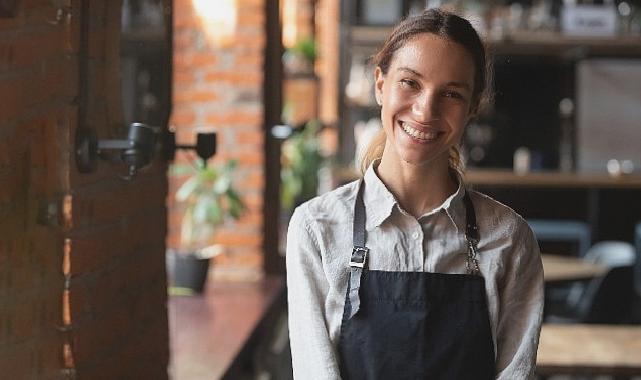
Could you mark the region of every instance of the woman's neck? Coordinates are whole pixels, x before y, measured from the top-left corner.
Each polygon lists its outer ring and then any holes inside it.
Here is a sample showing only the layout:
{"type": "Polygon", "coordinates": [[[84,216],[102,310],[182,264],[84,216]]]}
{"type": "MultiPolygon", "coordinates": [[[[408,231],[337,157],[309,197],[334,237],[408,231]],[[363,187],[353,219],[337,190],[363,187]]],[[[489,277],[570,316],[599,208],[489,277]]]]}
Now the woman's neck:
{"type": "Polygon", "coordinates": [[[448,156],[424,165],[414,165],[398,159],[391,159],[384,154],[376,171],[380,179],[392,193],[405,211],[417,218],[439,206],[452,194],[456,191],[458,185],[452,177],[450,173],[448,156]]]}

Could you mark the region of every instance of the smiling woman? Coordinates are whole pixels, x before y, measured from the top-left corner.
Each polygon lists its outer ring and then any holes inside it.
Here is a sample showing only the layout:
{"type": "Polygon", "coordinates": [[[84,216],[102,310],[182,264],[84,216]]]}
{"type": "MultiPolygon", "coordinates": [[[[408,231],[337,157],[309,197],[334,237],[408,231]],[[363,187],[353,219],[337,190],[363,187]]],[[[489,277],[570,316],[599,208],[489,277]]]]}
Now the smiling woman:
{"type": "Polygon", "coordinates": [[[298,379],[526,379],[533,378],[543,307],[543,275],[539,248],[530,227],[514,211],[482,194],[467,189],[460,174],[462,167],[457,148],[466,125],[475,116],[487,87],[486,61],[483,44],[468,21],[453,14],[433,9],[400,22],[375,58],[375,94],[381,109],[382,131],[364,157],[364,178],[306,202],[296,209],[289,224],[286,252],[290,335],[294,375],[298,379]]]}

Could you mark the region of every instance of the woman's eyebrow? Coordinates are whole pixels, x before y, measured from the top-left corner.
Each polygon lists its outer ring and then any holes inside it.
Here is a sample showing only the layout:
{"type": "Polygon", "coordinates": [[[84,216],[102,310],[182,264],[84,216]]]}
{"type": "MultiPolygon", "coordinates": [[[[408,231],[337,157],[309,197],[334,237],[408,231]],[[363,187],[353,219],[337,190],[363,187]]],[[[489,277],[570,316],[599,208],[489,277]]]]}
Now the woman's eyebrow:
{"type": "Polygon", "coordinates": [[[449,87],[454,87],[470,90],[471,86],[467,83],[455,82],[449,82],[445,85],[449,87]]]}
{"type": "Polygon", "coordinates": [[[403,71],[411,74],[420,78],[423,78],[422,74],[421,74],[417,71],[411,68],[407,67],[399,67],[398,69],[399,71],[403,71]]]}
{"type": "MultiPolygon", "coordinates": [[[[471,87],[468,83],[462,82],[451,81],[446,84],[446,86],[451,87],[461,88],[462,89],[469,90],[472,88],[471,87]]],[[[398,70],[401,71],[405,72],[422,79],[423,75],[417,71],[409,67],[399,67],[398,70]]]]}

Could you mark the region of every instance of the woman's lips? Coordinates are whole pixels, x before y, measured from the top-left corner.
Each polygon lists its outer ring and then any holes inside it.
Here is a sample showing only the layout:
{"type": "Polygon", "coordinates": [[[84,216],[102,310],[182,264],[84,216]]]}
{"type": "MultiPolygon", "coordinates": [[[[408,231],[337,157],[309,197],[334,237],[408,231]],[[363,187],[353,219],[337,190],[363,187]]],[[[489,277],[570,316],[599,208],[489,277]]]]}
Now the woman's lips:
{"type": "Polygon", "coordinates": [[[426,131],[422,131],[413,127],[408,123],[399,120],[399,125],[404,132],[413,138],[419,141],[424,142],[429,142],[437,139],[442,132],[437,130],[426,131]]]}

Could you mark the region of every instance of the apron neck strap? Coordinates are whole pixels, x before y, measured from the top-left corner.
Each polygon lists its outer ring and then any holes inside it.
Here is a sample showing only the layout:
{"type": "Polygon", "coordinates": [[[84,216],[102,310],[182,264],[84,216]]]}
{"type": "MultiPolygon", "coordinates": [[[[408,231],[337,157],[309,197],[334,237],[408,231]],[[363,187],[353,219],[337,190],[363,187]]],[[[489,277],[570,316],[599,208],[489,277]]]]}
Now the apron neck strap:
{"type": "MultiPolygon", "coordinates": [[[[354,208],[353,239],[353,246],[352,259],[349,266],[362,268],[366,265],[367,255],[369,250],[366,246],[366,212],[363,198],[364,194],[365,182],[363,177],[359,183],[359,187],[354,208]]],[[[476,274],[480,273],[477,257],[477,245],[480,239],[474,207],[466,188],[463,199],[466,210],[466,229],[465,234],[468,247],[468,253],[467,268],[469,273],[476,274]]]]}
{"type": "Polygon", "coordinates": [[[359,188],[355,204],[354,214],[353,233],[353,241],[354,247],[365,247],[366,235],[366,214],[364,202],[363,198],[363,194],[365,185],[364,183],[364,179],[360,179],[359,188]]]}
{"type": "Polygon", "coordinates": [[[479,242],[480,238],[477,225],[475,212],[473,204],[469,196],[469,191],[465,190],[464,198],[463,199],[465,204],[466,210],[466,239],[475,243],[475,244],[479,242]]]}

